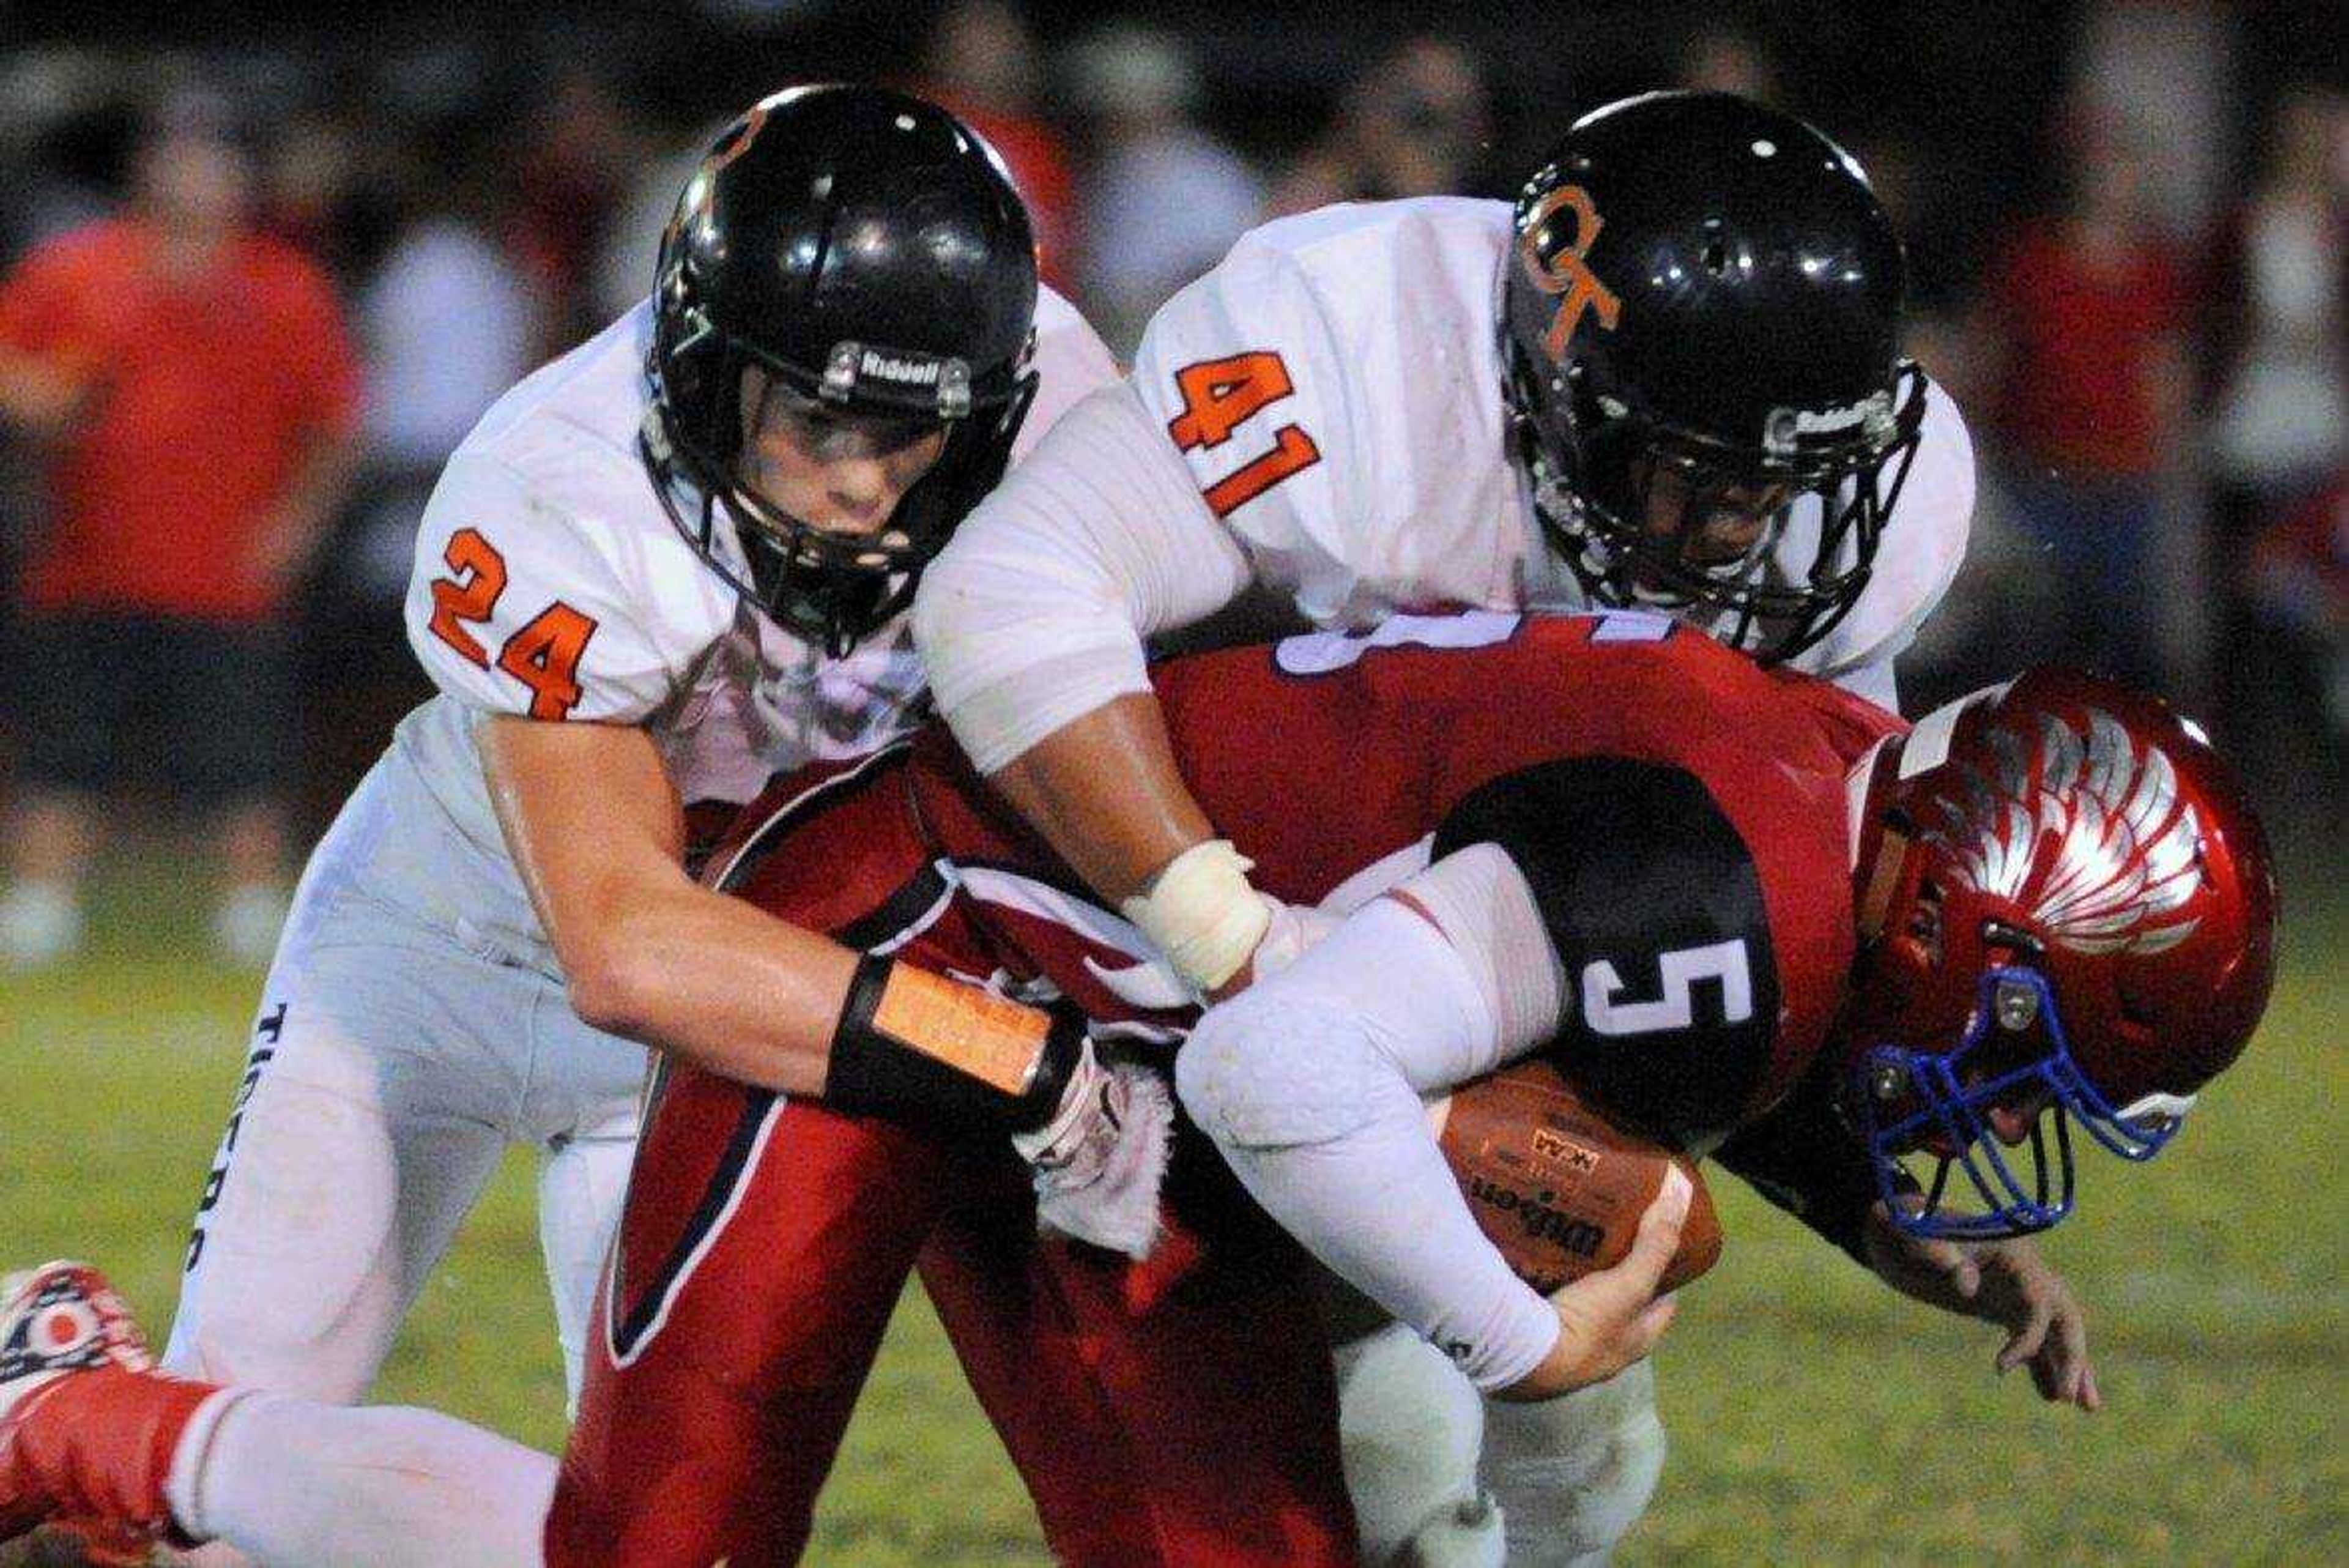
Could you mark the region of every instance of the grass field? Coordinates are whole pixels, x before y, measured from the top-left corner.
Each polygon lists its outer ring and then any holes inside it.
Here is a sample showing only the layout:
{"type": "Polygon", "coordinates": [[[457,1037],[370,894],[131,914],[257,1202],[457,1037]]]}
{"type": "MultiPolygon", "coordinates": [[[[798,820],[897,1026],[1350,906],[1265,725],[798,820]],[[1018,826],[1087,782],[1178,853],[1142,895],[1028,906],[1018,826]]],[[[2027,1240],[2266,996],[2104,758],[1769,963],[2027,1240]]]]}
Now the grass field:
{"type": "MultiPolygon", "coordinates": [[[[2047,1244],[2090,1303],[2107,1410],[2093,1418],[2040,1407],[2021,1375],[1998,1382],[1989,1369],[1997,1334],[1903,1303],[1734,1186],[1717,1187],[1730,1242],[1719,1270],[1692,1292],[1658,1361],[1673,1457],[1654,1507],[1621,1563],[2349,1563],[2349,1115],[2343,1021],[2349,1012],[2349,898],[2322,909],[2291,897],[2283,977],[2263,1035],[2160,1163],[2142,1172],[2092,1154],[2084,1174],[2084,1215],[2047,1244]]],[[[106,1265],[160,1336],[173,1300],[186,1224],[238,1075],[256,979],[181,955],[200,950],[194,901],[149,867],[110,878],[88,958],[36,980],[0,980],[0,1266],[73,1252],[106,1265]]],[[[905,1303],[822,1511],[812,1561],[827,1564],[1042,1563],[1035,1520],[918,1296],[905,1303]]],[[[436,1406],[546,1447],[562,1438],[562,1382],[537,1255],[527,1153],[515,1153],[411,1321],[381,1387],[382,1398],[436,1406]]]]}

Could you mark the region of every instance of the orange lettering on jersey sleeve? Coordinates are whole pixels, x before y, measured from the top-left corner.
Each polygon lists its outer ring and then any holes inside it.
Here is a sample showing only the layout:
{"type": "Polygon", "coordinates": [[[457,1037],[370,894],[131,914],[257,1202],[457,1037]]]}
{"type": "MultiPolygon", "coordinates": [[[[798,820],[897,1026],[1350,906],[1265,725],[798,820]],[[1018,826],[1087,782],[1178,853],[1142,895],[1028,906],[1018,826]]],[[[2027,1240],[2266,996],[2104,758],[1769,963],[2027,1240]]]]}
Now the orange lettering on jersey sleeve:
{"type": "Polygon", "coordinates": [[[468,661],[484,670],[491,666],[484,648],[460,622],[487,623],[507,583],[507,569],[502,554],[478,531],[469,527],[454,532],[444,549],[442,559],[455,576],[434,580],[429,587],[435,607],[428,626],[431,632],[468,661]]]}
{"type": "Polygon", "coordinates": [[[1169,423],[1169,431],[1179,448],[1185,451],[1222,445],[1238,425],[1273,401],[1293,395],[1294,388],[1282,358],[1276,352],[1257,350],[1216,359],[1197,362],[1177,370],[1175,379],[1185,402],[1185,411],[1169,423]]]}
{"type": "MultiPolygon", "coordinates": [[[[588,642],[598,627],[596,620],[558,600],[514,633],[500,649],[494,667],[520,681],[532,694],[531,717],[561,721],[583,696],[576,672],[588,642]]],[[[468,527],[453,533],[442,555],[454,576],[434,580],[429,587],[435,606],[429,629],[468,661],[483,670],[492,668],[487,650],[462,624],[488,625],[508,584],[508,570],[502,554],[477,530],[468,527]]]]}
{"type": "Polygon", "coordinates": [[[1216,516],[1223,517],[1292,474],[1319,462],[1321,455],[1310,438],[1298,425],[1283,426],[1278,432],[1276,449],[1253,461],[1206,489],[1204,496],[1216,516]]]}
{"type": "MultiPolygon", "coordinates": [[[[1180,369],[1174,377],[1185,408],[1168,426],[1170,435],[1183,452],[1216,447],[1229,440],[1237,426],[1271,404],[1294,395],[1294,386],[1281,356],[1273,351],[1254,350],[1221,358],[1196,362],[1180,369]]],[[[1276,430],[1274,449],[1241,466],[1206,490],[1205,498],[1216,517],[1223,517],[1290,475],[1320,461],[1320,452],[1309,435],[1293,422],[1276,430]]]]}
{"type": "Polygon", "coordinates": [[[533,691],[530,717],[539,720],[564,720],[583,696],[576,671],[598,622],[559,600],[516,632],[504,645],[498,657],[498,667],[533,691]]]}

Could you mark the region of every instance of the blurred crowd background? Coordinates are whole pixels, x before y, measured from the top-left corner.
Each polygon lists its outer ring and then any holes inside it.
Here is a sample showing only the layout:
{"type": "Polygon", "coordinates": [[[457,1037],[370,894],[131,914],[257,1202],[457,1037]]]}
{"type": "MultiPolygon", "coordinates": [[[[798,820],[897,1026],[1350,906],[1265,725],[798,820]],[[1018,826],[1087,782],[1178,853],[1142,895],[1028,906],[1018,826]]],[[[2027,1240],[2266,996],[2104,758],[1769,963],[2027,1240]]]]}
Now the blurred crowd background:
{"type": "Polygon", "coordinates": [[[1624,93],[1673,84],[1733,88],[1810,116],[1867,166],[1910,247],[1912,352],[1960,398],[1982,459],[1972,559],[1905,670],[1909,710],[2044,657],[2090,664],[2173,694],[2220,733],[2285,837],[2337,877],[2349,812],[2349,490],[2344,487],[2344,199],[2349,149],[2338,7],[2194,0],[2090,3],[1463,4],[1439,8],[1360,0],[1347,7],[864,0],[547,1],[524,8],[358,3],[287,16],[202,2],[167,8],[100,4],[0,16],[0,961],[69,951],[79,929],[74,889],[113,825],[154,823],[221,891],[213,934],[232,956],[266,957],[289,867],[424,687],[399,630],[414,524],[440,462],[500,390],[633,304],[647,287],[657,230],[700,145],[735,109],[792,81],[863,77],[912,88],[960,111],[1000,149],[1036,214],[1047,275],[1125,352],[1156,305],[1258,221],[1329,202],[1448,192],[1504,197],[1576,114],[1624,93]],[[177,691],[189,668],[231,672],[233,704],[177,691]],[[112,636],[98,679],[57,654],[112,636]]]}

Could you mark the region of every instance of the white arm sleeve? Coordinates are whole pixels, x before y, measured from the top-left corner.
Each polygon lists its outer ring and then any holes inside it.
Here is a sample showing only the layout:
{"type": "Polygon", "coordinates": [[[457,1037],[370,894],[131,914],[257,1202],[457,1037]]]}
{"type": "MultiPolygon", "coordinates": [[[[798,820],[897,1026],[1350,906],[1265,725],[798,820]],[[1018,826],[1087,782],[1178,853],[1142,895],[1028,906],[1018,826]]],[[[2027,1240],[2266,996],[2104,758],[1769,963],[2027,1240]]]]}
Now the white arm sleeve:
{"type": "Polygon", "coordinates": [[[922,580],[913,622],[940,711],[981,773],[994,773],[1059,728],[1121,695],[1148,690],[1142,640],[1151,634],[1199,620],[1234,599],[1251,581],[1245,553],[1212,514],[1171,442],[1126,386],[1098,389],[1068,411],[960,528],[922,580]]]}
{"type": "Polygon", "coordinates": [[[1495,1063],[1513,1060],[1554,1039],[1564,1022],[1565,972],[1523,872],[1506,850],[1492,842],[1467,845],[1422,870],[1398,887],[1426,910],[1466,965],[1495,1020],[1495,1063]]]}
{"type": "MultiPolygon", "coordinates": [[[[1483,960],[1465,953],[1421,914],[1390,898],[1365,907],[1291,967],[1208,1011],[1178,1055],[1175,1079],[1185,1107],[1266,1210],[1341,1277],[1450,1354],[1481,1389],[1501,1388],[1531,1373],[1556,1343],[1556,1312],[1514,1273],[1479,1228],[1425,1120],[1422,1096],[1479,1075],[1528,1047],[1506,1043],[1483,960]]],[[[1486,955],[1514,951],[1513,937],[1485,942],[1486,955]]],[[[1464,910],[1478,902],[1472,890],[1454,902],[1464,910]]]]}

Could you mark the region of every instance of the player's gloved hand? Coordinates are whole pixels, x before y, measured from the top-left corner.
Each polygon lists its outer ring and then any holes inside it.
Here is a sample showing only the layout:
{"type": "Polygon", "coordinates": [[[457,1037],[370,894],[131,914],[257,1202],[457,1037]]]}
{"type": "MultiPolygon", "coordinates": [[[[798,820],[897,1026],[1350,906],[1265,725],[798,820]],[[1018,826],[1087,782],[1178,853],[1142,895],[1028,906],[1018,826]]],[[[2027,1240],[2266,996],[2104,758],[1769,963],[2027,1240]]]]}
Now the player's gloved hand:
{"type": "Polygon", "coordinates": [[[1676,1315],[1677,1298],[1656,1290],[1679,1245],[1680,1232],[1693,1194],[1687,1177],[1675,1168],[1643,1214],[1630,1252],[1615,1266],[1588,1274],[1554,1293],[1549,1299],[1559,1318],[1560,1333],[1547,1357],[1527,1376],[1494,1395],[1505,1400],[1526,1401],[1552,1398],[1611,1377],[1648,1354],[1676,1315]]]}
{"type": "Polygon", "coordinates": [[[2089,1356],[2084,1310],[2061,1275],[2043,1258],[2029,1236],[1983,1242],[1960,1242],[1915,1237],[1891,1224],[1880,1202],[1867,1216],[1863,1241],[1871,1269],[1898,1291],[1940,1310],[1996,1324],[2009,1332],[1994,1363],[2000,1375],[2027,1365],[2041,1397],[2093,1412],[2103,1407],[2089,1356]]]}
{"type": "MultiPolygon", "coordinates": [[[[1336,927],[1341,918],[1313,906],[1288,905],[1258,891],[1256,896],[1268,912],[1268,923],[1248,962],[1215,994],[1216,1000],[1289,966],[1336,927]]],[[[1087,968],[1112,993],[1132,1006],[1153,1010],[1168,1010],[1205,1005],[1209,1001],[1164,957],[1118,971],[1108,969],[1086,957],[1087,968]]]]}
{"type": "MultiPolygon", "coordinates": [[[[1169,1155],[1174,1118],[1173,1092],[1164,1073],[1137,1061],[1103,1062],[1090,1037],[1083,1039],[1055,1115],[1040,1127],[1012,1136],[1013,1147],[1033,1168],[1040,1229],[1118,1251],[1138,1260],[1147,1256],[1159,1233],[1159,1199],[1169,1155]]],[[[1082,1018],[1071,1009],[1061,1009],[1054,1027],[1083,1029],[1082,1018]]]]}

